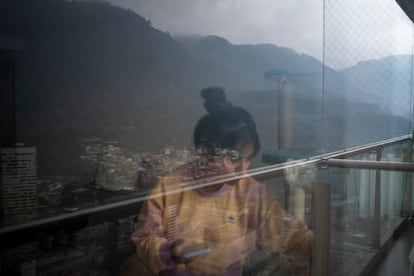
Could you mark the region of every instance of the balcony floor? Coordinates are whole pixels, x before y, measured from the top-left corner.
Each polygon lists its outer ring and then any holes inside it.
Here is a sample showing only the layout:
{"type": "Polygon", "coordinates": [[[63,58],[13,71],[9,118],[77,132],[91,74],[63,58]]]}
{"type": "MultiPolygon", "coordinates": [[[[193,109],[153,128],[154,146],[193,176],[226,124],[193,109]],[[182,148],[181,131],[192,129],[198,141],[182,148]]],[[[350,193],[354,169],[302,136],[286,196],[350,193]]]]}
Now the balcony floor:
{"type": "Polygon", "coordinates": [[[378,261],[376,266],[375,264],[373,268],[363,275],[378,276],[406,276],[410,275],[410,263],[408,257],[411,250],[414,244],[414,225],[410,223],[406,223],[399,232],[395,234],[391,243],[385,251],[382,256],[378,261]]]}

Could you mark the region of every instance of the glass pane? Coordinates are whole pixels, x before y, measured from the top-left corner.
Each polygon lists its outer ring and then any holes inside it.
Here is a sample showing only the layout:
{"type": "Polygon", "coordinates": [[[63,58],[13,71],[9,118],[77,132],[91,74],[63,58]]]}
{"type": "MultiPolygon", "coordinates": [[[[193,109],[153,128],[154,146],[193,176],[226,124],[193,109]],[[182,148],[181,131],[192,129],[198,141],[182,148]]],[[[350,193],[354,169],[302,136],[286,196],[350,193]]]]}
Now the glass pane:
{"type": "MultiPolygon", "coordinates": [[[[352,275],[361,273],[368,263],[378,251],[391,237],[397,227],[402,223],[405,210],[410,210],[411,194],[412,179],[406,172],[387,170],[340,168],[329,168],[329,180],[331,184],[331,246],[332,258],[329,263],[333,275],[352,275]],[[376,201],[377,192],[380,201],[376,201]]],[[[388,162],[406,162],[409,154],[411,143],[404,143],[388,146],[382,150],[347,157],[352,160],[374,161],[378,160],[377,154],[381,154],[381,161],[388,162]]]]}
{"type": "MultiPolygon", "coordinates": [[[[390,238],[396,228],[402,221],[404,217],[412,208],[406,204],[411,201],[407,199],[411,196],[412,176],[409,172],[393,171],[382,171],[381,174],[381,240],[382,245],[390,238]]],[[[410,162],[410,143],[404,143],[385,148],[382,154],[382,160],[392,162],[410,162]]]]}
{"type": "MultiPolygon", "coordinates": [[[[78,274],[107,275],[148,270],[165,274],[184,272],[246,275],[316,273],[330,269],[333,275],[345,275],[360,271],[399,223],[401,213],[409,208],[412,178],[405,173],[359,169],[325,168],[325,160],[310,157],[409,133],[412,129],[413,25],[394,0],[342,1],[241,0],[233,1],[171,1],[6,0],[0,3],[0,165],[0,189],[0,275],[74,275],[78,274]],[[317,190],[322,182],[326,197],[319,203],[317,190]],[[317,242],[325,240],[327,247],[319,250],[321,244],[309,245],[314,235],[317,242]],[[311,250],[318,253],[310,265],[311,250]],[[323,229],[319,228],[321,212],[323,229]]],[[[404,145],[384,148],[380,160],[396,162],[412,160],[404,145]]],[[[377,154],[368,151],[352,158],[370,161],[377,160],[377,154]]]]}
{"type": "MultiPolygon", "coordinates": [[[[271,269],[292,270],[295,264],[304,271],[309,271],[309,245],[311,234],[304,220],[310,216],[310,200],[300,189],[289,191],[281,180],[274,185],[258,182],[246,176],[250,169],[258,169],[267,165],[305,157],[319,153],[321,148],[322,26],[322,1],[294,4],[290,1],[123,1],[7,0],[0,3],[0,64],[7,77],[0,85],[7,88],[6,121],[2,121],[1,162],[8,169],[2,171],[2,230],[8,245],[3,259],[10,274],[38,273],[75,274],[78,269],[87,274],[112,275],[136,251],[135,242],[143,253],[146,246],[130,238],[134,231],[147,234],[147,243],[162,240],[165,247],[180,238],[167,235],[169,217],[165,216],[160,224],[163,231],[145,232],[147,220],[139,220],[155,210],[168,215],[168,207],[148,208],[151,204],[170,201],[174,197],[171,188],[177,188],[188,200],[179,204],[184,213],[176,209],[181,237],[195,237],[202,232],[207,245],[200,241],[199,247],[186,247],[189,260],[196,254],[209,265],[186,264],[192,272],[243,271],[247,262],[256,273],[263,268],[249,256],[257,247],[278,261],[271,269]],[[306,251],[296,261],[291,236],[302,231],[307,235],[300,250],[306,251]],[[29,233],[33,226],[37,230],[27,242],[16,239],[16,227],[29,233]],[[294,207],[295,200],[301,201],[298,208],[294,207]],[[293,191],[300,195],[295,199],[293,191]]],[[[152,269],[167,269],[174,260],[170,255],[165,266],[159,266],[159,255],[140,254],[152,269]]],[[[152,243],[158,250],[162,245],[152,243]]]]}
{"type": "Polygon", "coordinates": [[[368,1],[325,1],[325,13],[324,60],[326,65],[324,86],[325,94],[325,124],[326,142],[325,146],[327,151],[354,146],[410,133],[412,117],[412,23],[399,6],[396,1],[388,0],[378,1],[370,0],[368,1]]]}
{"type": "MultiPolygon", "coordinates": [[[[360,273],[370,259],[376,251],[375,242],[374,214],[375,198],[375,182],[376,176],[374,170],[330,168],[329,178],[331,185],[331,195],[332,199],[331,204],[331,244],[332,258],[330,261],[331,272],[335,275],[352,275],[360,273]]],[[[376,154],[365,154],[361,156],[353,156],[353,159],[368,160],[376,160],[376,154]]]]}

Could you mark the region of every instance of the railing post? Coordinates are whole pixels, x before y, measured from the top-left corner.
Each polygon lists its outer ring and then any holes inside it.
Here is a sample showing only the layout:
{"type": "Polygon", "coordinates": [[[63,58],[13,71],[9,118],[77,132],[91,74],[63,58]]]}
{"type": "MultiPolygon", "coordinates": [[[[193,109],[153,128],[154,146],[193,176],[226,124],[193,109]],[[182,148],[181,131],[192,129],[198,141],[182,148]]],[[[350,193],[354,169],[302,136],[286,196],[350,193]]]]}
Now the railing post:
{"type": "MultiPolygon", "coordinates": [[[[374,207],[374,211],[373,224],[372,231],[373,236],[372,245],[373,249],[377,249],[380,248],[381,244],[381,170],[377,168],[375,176],[375,184],[374,207]]],[[[382,157],[382,148],[378,148],[376,152],[376,161],[381,161],[382,157]]]]}
{"type": "MultiPolygon", "coordinates": [[[[403,197],[402,199],[403,201],[401,205],[401,216],[408,216],[411,214],[412,210],[412,199],[413,185],[412,187],[413,179],[413,175],[412,171],[410,172],[405,172],[404,175],[404,185],[405,189],[403,191],[403,197]]],[[[405,153],[404,160],[407,160],[408,163],[412,163],[412,153],[413,155],[412,141],[409,150],[405,153]]]]}
{"type": "MultiPolygon", "coordinates": [[[[330,186],[327,175],[323,178],[323,182],[313,183],[312,202],[312,226],[314,233],[314,237],[312,247],[312,260],[311,275],[324,276],[330,275],[330,235],[331,237],[330,228],[330,212],[331,206],[330,193],[330,186]]],[[[322,174],[328,174],[328,169],[323,169],[322,174]]]]}

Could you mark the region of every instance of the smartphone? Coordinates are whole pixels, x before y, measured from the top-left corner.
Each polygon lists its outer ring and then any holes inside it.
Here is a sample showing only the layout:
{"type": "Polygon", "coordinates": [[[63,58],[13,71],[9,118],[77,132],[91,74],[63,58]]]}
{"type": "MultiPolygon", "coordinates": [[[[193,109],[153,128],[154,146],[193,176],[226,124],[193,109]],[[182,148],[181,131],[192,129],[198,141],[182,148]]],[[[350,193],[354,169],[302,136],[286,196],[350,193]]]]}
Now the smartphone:
{"type": "Polygon", "coordinates": [[[212,251],[211,250],[211,249],[206,242],[201,242],[203,243],[192,244],[183,248],[182,251],[182,257],[186,259],[189,259],[206,254],[207,254],[212,251]]]}

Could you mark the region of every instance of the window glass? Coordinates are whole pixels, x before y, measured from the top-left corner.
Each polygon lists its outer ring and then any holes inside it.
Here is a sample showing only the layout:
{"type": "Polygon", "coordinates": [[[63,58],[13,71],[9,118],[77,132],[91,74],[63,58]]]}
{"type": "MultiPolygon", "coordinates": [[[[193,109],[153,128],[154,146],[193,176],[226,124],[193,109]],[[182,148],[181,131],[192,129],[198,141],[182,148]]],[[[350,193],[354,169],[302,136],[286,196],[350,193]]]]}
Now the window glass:
{"type": "Polygon", "coordinates": [[[412,68],[413,64],[412,55],[412,23],[395,1],[325,1],[325,11],[324,60],[326,65],[325,78],[325,144],[326,150],[345,148],[406,134],[411,132],[412,106],[412,68]]]}
{"type": "MultiPolygon", "coordinates": [[[[355,234],[346,221],[349,216],[360,221],[373,219],[373,172],[364,170],[336,171],[330,167],[329,178],[310,157],[409,133],[412,127],[412,23],[394,1],[348,1],[234,0],[194,1],[130,0],[5,0],[0,5],[0,125],[0,238],[0,274],[15,275],[128,275],[145,271],[150,275],[231,275],[309,274],[313,270],[311,242],[315,234],[315,183],[332,183],[322,202],[327,204],[323,225],[332,237],[355,234]]],[[[382,172],[381,218],[397,217],[407,187],[402,184],[390,194],[388,182],[405,179],[403,174],[382,172]]],[[[318,263],[314,274],[339,260],[346,248],[340,239],[329,245],[335,256],[318,263]]],[[[405,152],[397,149],[384,151],[382,160],[403,161],[405,152]]],[[[376,160],[372,153],[363,153],[361,159],[376,160]]]]}

